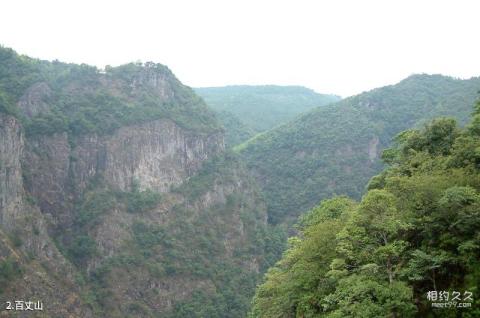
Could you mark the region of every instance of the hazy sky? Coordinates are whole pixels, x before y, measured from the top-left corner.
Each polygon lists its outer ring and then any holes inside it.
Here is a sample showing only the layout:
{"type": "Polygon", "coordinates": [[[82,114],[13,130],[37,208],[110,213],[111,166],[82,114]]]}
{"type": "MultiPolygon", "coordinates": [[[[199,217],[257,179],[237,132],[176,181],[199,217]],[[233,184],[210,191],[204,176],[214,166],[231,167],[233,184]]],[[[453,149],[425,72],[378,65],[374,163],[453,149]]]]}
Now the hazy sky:
{"type": "Polygon", "coordinates": [[[0,32],[0,44],[15,49],[20,53],[44,59],[93,64],[98,66],[117,65],[136,60],[160,62],[169,66],[181,81],[190,86],[219,86],[233,84],[256,84],[303,85],[319,91],[347,96],[380,86],[394,83],[413,73],[439,73],[464,78],[480,75],[480,1],[451,1],[327,0],[305,1],[228,0],[122,1],[52,1],[48,0],[36,1],[1,1],[0,32]]]}

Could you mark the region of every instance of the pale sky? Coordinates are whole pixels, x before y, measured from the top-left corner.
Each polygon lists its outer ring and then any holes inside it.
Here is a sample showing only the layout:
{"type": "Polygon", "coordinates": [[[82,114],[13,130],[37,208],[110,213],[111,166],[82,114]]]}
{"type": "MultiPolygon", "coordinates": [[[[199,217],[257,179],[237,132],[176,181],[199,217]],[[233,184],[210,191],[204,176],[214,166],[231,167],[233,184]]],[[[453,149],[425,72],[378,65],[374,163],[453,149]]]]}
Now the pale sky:
{"type": "Polygon", "coordinates": [[[414,73],[438,73],[464,78],[480,75],[480,1],[472,0],[433,1],[345,0],[297,0],[293,1],[241,0],[236,1],[194,0],[157,1],[45,0],[39,1],[7,0],[0,2],[0,44],[14,49],[19,53],[42,59],[91,64],[102,68],[106,65],[114,66],[132,61],[153,61],[168,65],[183,83],[190,86],[219,86],[237,84],[258,84],[303,85],[323,93],[334,93],[344,97],[377,87],[394,83],[414,73]]]}

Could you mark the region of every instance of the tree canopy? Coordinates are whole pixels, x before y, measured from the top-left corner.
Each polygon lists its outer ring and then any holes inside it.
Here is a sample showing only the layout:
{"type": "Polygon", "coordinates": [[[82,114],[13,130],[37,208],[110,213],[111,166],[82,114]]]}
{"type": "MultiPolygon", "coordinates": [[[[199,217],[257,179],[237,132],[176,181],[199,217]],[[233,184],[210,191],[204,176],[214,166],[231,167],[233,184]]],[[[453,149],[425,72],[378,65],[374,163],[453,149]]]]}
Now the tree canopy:
{"type": "Polygon", "coordinates": [[[200,95],[212,109],[216,111],[226,130],[226,143],[230,146],[234,146],[243,142],[258,133],[271,129],[292,119],[304,112],[340,100],[340,97],[334,95],[320,94],[310,89],[299,86],[284,86],[268,85],[258,86],[236,85],[235,86],[217,87],[195,88],[196,93],[200,95]]]}
{"type": "Polygon", "coordinates": [[[451,298],[454,292],[477,294],[480,283],[480,238],[478,230],[480,226],[480,103],[477,103],[472,120],[465,128],[459,128],[453,119],[437,118],[420,129],[409,130],[398,134],[392,147],[384,151],[383,157],[388,167],[370,181],[367,192],[358,203],[346,197],[336,197],[324,201],[299,221],[299,235],[290,239],[290,245],[280,261],[268,271],[263,284],[258,287],[250,317],[460,317],[479,317],[480,306],[474,299],[470,308],[433,308],[431,299],[427,298],[428,292],[448,292],[451,298]]]}
{"type": "Polygon", "coordinates": [[[131,63],[116,67],[107,67],[104,71],[92,66],[62,63],[57,61],[50,62],[35,59],[20,55],[10,49],[0,46],[0,112],[11,114],[21,119],[29,136],[36,136],[61,132],[66,132],[73,136],[90,133],[105,134],[123,126],[164,118],[172,120],[184,128],[199,133],[208,133],[220,131],[221,127],[215,115],[195,93],[192,89],[182,84],[166,66],[152,62],[142,63],[131,63]],[[27,114],[17,106],[22,97],[27,99],[27,104],[38,109],[33,114],[27,114]]]}
{"type": "MultiPolygon", "coordinates": [[[[397,84],[380,88],[345,99],[333,104],[317,108],[286,124],[256,136],[246,142],[235,147],[254,174],[265,193],[268,205],[269,220],[273,223],[293,223],[300,213],[311,208],[318,202],[333,195],[347,195],[358,200],[365,192],[365,186],[370,178],[381,171],[383,167],[380,157],[381,151],[391,145],[392,138],[405,129],[419,128],[435,117],[444,116],[454,117],[462,126],[467,122],[480,85],[480,78],[461,80],[439,75],[414,75],[397,84]]],[[[432,134],[440,133],[432,130],[432,134]]]]}

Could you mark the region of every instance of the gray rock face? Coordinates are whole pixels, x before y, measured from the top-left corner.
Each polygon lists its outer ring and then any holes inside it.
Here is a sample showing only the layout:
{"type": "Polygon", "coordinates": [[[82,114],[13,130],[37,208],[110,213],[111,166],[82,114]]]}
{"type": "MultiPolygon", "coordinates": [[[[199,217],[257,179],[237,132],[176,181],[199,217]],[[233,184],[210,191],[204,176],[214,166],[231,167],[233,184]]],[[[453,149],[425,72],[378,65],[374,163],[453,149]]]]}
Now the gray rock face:
{"type": "MultiPolygon", "coordinates": [[[[219,232],[218,246],[223,248],[225,258],[234,260],[243,268],[253,273],[259,273],[260,254],[238,260],[236,254],[252,243],[258,226],[266,226],[266,208],[257,191],[249,182],[247,173],[241,166],[232,166],[226,175],[216,175],[215,180],[205,190],[204,194],[193,200],[170,189],[174,186],[189,182],[191,177],[196,176],[206,160],[224,151],[223,133],[194,134],[182,128],[170,120],[164,119],[120,128],[110,135],[85,135],[72,138],[65,133],[39,136],[24,141],[21,125],[13,117],[0,115],[0,260],[14,254],[25,269],[23,280],[30,282],[19,287],[14,284],[5,292],[4,297],[39,297],[57,307],[48,313],[54,316],[89,317],[94,316],[80,295],[86,292],[74,280],[84,270],[88,275],[124,252],[133,240],[132,228],[137,222],[164,227],[173,233],[180,219],[186,222],[203,219],[213,209],[219,210],[217,215],[209,217],[205,232],[214,229],[219,232]],[[94,226],[81,230],[94,240],[98,253],[78,269],[59,252],[52,237],[61,242],[75,231],[75,199],[80,198],[94,178],[100,178],[111,190],[130,191],[135,183],[142,189],[149,189],[164,193],[162,201],[155,207],[140,215],[127,212],[126,207],[120,204],[105,212],[94,226]],[[18,249],[12,248],[4,237],[18,230],[23,242],[18,249]],[[181,219],[175,207],[183,206],[193,220],[181,219]],[[252,221],[246,221],[240,216],[244,211],[256,211],[252,221]],[[241,205],[228,205],[233,196],[245,198],[241,205]],[[29,263],[25,255],[34,255],[36,260],[29,263]],[[33,200],[25,200],[29,195],[33,200]]],[[[108,287],[117,302],[105,308],[109,310],[121,303],[132,301],[145,302],[151,310],[166,314],[177,301],[188,299],[195,290],[203,290],[214,295],[216,286],[212,280],[192,277],[171,276],[153,277],[147,268],[141,267],[134,274],[123,268],[116,268],[108,279],[108,287]]]]}
{"type": "Polygon", "coordinates": [[[105,179],[110,185],[124,191],[129,191],[133,182],[137,182],[141,189],[151,189],[161,192],[167,192],[171,186],[178,185],[198,170],[202,162],[212,155],[222,151],[224,147],[221,135],[216,134],[211,136],[192,136],[169,120],[158,120],[140,125],[120,128],[115,134],[103,141],[105,152],[104,162],[101,163],[105,179]]]}
{"type": "Polygon", "coordinates": [[[17,120],[13,117],[0,114],[0,224],[7,228],[10,227],[20,212],[21,206],[23,186],[22,181],[22,173],[20,160],[24,145],[21,129],[21,127],[17,120]]]}
{"type": "Polygon", "coordinates": [[[69,163],[70,147],[66,133],[49,136],[43,136],[36,140],[32,141],[27,141],[26,150],[24,155],[23,162],[26,178],[26,187],[29,193],[35,198],[37,203],[44,214],[48,216],[55,215],[61,219],[51,218],[55,225],[56,222],[64,223],[62,217],[71,206],[68,199],[69,193],[68,189],[69,163]]]}
{"type": "Polygon", "coordinates": [[[33,85],[29,88],[27,90],[17,103],[18,106],[24,115],[28,117],[33,117],[47,110],[48,110],[49,106],[47,100],[51,96],[52,92],[49,86],[44,82],[40,82],[33,85]]]}
{"type": "Polygon", "coordinates": [[[22,270],[21,276],[18,282],[10,284],[7,289],[0,293],[0,303],[22,299],[40,299],[51,306],[50,313],[54,316],[92,317],[91,310],[83,305],[79,298],[80,290],[74,283],[75,270],[59,251],[47,233],[46,221],[39,209],[32,204],[27,202],[23,184],[21,159],[24,152],[24,138],[20,124],[16,119],[8,115],[0,114],[0,262],[7,258],[15,261],[22,270]],[[60,275],[62,280],[57,280],[60,275]]]}
{"type": "Polygon", "coordinates": [[[123,191],[130,191],[134,182],[142,189],[150,189],[160,192],[168,192],[170,187],[179,185],[200,168],[203,161],[215,154],[224,150],[223,138],[221,134],[205,135],[191,135],[170,120],[163,119],[137,125],[124,127],[107,136],[87,135],[79,137],[71,144],[66,133],[38,137],[28,142],[24,162],[25,167],[28,167],[28,190],[35,198],[44,213],[51,214],[57,225],[70,225],[72,219],[71,210],[72,199],[82,192],[92,178],[101,177],[111,188],[123,191]]]}
{"type": "MultiPolygon", "coordinates": [[[[217,175],[212,185],[208,186],[203,194],[195,198],[190,198],[175,192],[166,193],[161,203],[151,210],[142,214],[140,219],[150,225],[159,226],[165,229],[168,237],[174,237],[173,233],[178,230],[179,223],[197,224],[194,220],[208,220],[208,225],[203,224],[205,232],[218,231],[217,245],[222,251],[222,257],[233,260],[246,271],[259,274],[262,255],[253,253],[251,257],[239,257],[237,254],[251,244],[255,237],[254,233],[262,226],[266,226],[266,207],[255,188],[251,185],[246,171],[241,166],[229,166],[228,176],[217,175]],[[245,198],[239,206],[228,202],[233,196],[245,198]],[[242,215],[246,210],[255,221],[247,221],[242,215]],[[183,207],[188,213],[179,215],[174,207],[183,207]],[[208,211],[219,210],[214,216],[208,211]]],[[[145,303],[160,316],[167,315],[175,304],[191,297],[192,293],[200,290],[212,294],[218,293],[218,285],[210,278],[202,278],[186,273],[158,277],[149,273],[145,266],[135,266],[135,271],[117,267],[109,273],[109,287],[115,298],[124,301],[140,301],[145,303]]],[[[101,222],[88,234],[96,240],[100,253],[88,262],[88,268],[93,271],[99,268],[117,255],[124,253],[126,246],[133,238],[129,230],[140,217],[115,208],[103,216],[101,222]]],[[[181,251],[181,247],[176,251],[156,246],[151,249],[152,255],[164,255],[181,251]]],[[[202,252],[193,248],[192,255],[202,252]]],[[[151,262],[163,265],[159,260],[151,262]]],[[[118,310],[113,308],[107,306],[108,310],[118,310]]],[[[198,231],[197,235],[201,236],[202,231],[198,231]]],[[[109,306],[115,307],[114,303],[109,306]]]]}
{"type": "Polygon", "coordinates": [[[171,99],[175,96],[174,91],[171,85],[171,81],[173,80],[173,75],[165,71],[160,71],[155,69],[153,65],[147,64],[145,68],[138,74],[134,76],[130,84],[133,94],[137,93],[139,89],[144,87],[148,87],[152,88],[161,99],[161,100],[166,101],[171,99]]]}
{"type": "Polygon", "coordinates": [[[371,163],[373,163],[378,156],[378,148],[377,150],[380,141],[378,137],[376,136],[375,136],[369,141],[368,148],[368,156],[371,163]]]}

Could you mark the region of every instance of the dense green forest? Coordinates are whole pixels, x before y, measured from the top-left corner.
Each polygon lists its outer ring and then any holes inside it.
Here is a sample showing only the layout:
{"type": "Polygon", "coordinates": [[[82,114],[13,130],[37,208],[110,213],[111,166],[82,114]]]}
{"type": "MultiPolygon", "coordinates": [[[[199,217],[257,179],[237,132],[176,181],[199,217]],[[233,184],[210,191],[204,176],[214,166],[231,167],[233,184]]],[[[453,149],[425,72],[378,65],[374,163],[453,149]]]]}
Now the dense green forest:
{"type": "Polygon", "coordinates": [[[380,88],[348,98],[333,104],[317,108],[288,123],[254,137],[248,141],[234,148],[243,157],[261,185],[266,196],[270,221],[274,223],[293,222],[300,213],[311,208],[320,200],[335,194],[340,195],[345,194],[357,199],[363,194],[368,180],[382,169],[382,164],[379,158],[380,150],[389,146],[392,138],[401,131],[413,127],[419,127],[432,118],[439,116],[455,116],[461,125],[466,123],[480,86],[480,78],[461,80],[439,75],[414,75],[397,84],[380,88]]]}
{"type": "Polygon", "coordinates": [[[290,120],[298,115],[315,107],[322,106],[339,100],[339,96],[322,94],[317,93],[310,89],[299,86],[276,86],[272,85],[258,86],[244,86],[235,86],[200,88],[195,88],[196,93],[200,95],[210,107],[220,114],[219,118],[222,122],[226,130],[226,141],[227,145],[236,145],[246,140],[257,133],[265,131],[290,120]]]}
{"type": "Polygon", "coordinates": [[[198,93],[181,83],[166,66],[154,63],[133,63],[101,70],[91,66],[35,60],[0,46],[0,276],[0,303],[16,295],[43,297],[52,304],[47,315],[58,316],[75,308],[74,317],[206,317],[210,318],[269,317],[480,317],[480,308],[475,299],[480,283],[480,102],[476,104],[473,116],[471,106],[478,97],[480,78],[461,80],[438,75],[414,75],[398,83],[342,100],[338,96],[318,94],[303,87],[261,86],[239,86],[195,89],[198,93]],[[430,291],[473,293],[472,309],[432,309],[430,291]],[[157,119],[170,119],[173,127],[149,125],[157,119]]]}
{"type": "Polygon", "coordinates": [[[289,247],[279,262],[268,271],[264,282],[257,290],[250,316],[255,317],[480,317],[480,307],[477,300],[480,283],[480,238],[478,229],[480,225],[480,103],[477,103],[472,121],[464,128],[459,128],[454,119],[444,118],[435,119],[420,129],[407,130],[397,135],[392,147],[384,151],[382,157],[388,168],[370,180],[367,192],[358,203],[351,199],[341,196],[326,200],[303,216],[298,223],[299,234],[289,240],[289,247]],[[471,303],[470,308],[433,308],[431,303],[443,303],[449,301],[471,303]],[[449,300],[444,292],[449,292],[449,300]],[[473,293],[471,300],[468,293],[473,293]]]}
{"type": "Polygon", "coordinates": [[[216,115],[219,120],[223,125],[225,129],[225,142],[228,148],[239,144],[253,137],[256,133],[254,129],[248,126],[244,123],[236,116],[232,113],[227,111],[217,111],[216,115]]]}
{"type": "MultiPolygon", "coordinates": [[[[34,136],[66,131],[73,135],[92,133],[106,134],[122,126],[149,121],[159,118],[170,118],[181,126],[199,133],[220,130],[220,127],[213,113],[191,89],[181,84],[166,66],[154,63],[132,63],[116,67],[108,67],[103,71],[88,65],[68,64],[56,61],[52,62],[39,60],[19,55],[12,50],[0,46],[0,111],[15,115],[21,119],[28,134],[34,136]],[[34,94],[40,100],[35,102],[46,108],[44,109],[18,109],[17,104],[22,95],[34,84],[38,85],[34,94]],[[163,95],[162,91],[152,89],[156,85],[166,85],[170,93],[163,95]]],[[[26,108],[30,105],[27,100],[26,108]]]]}

